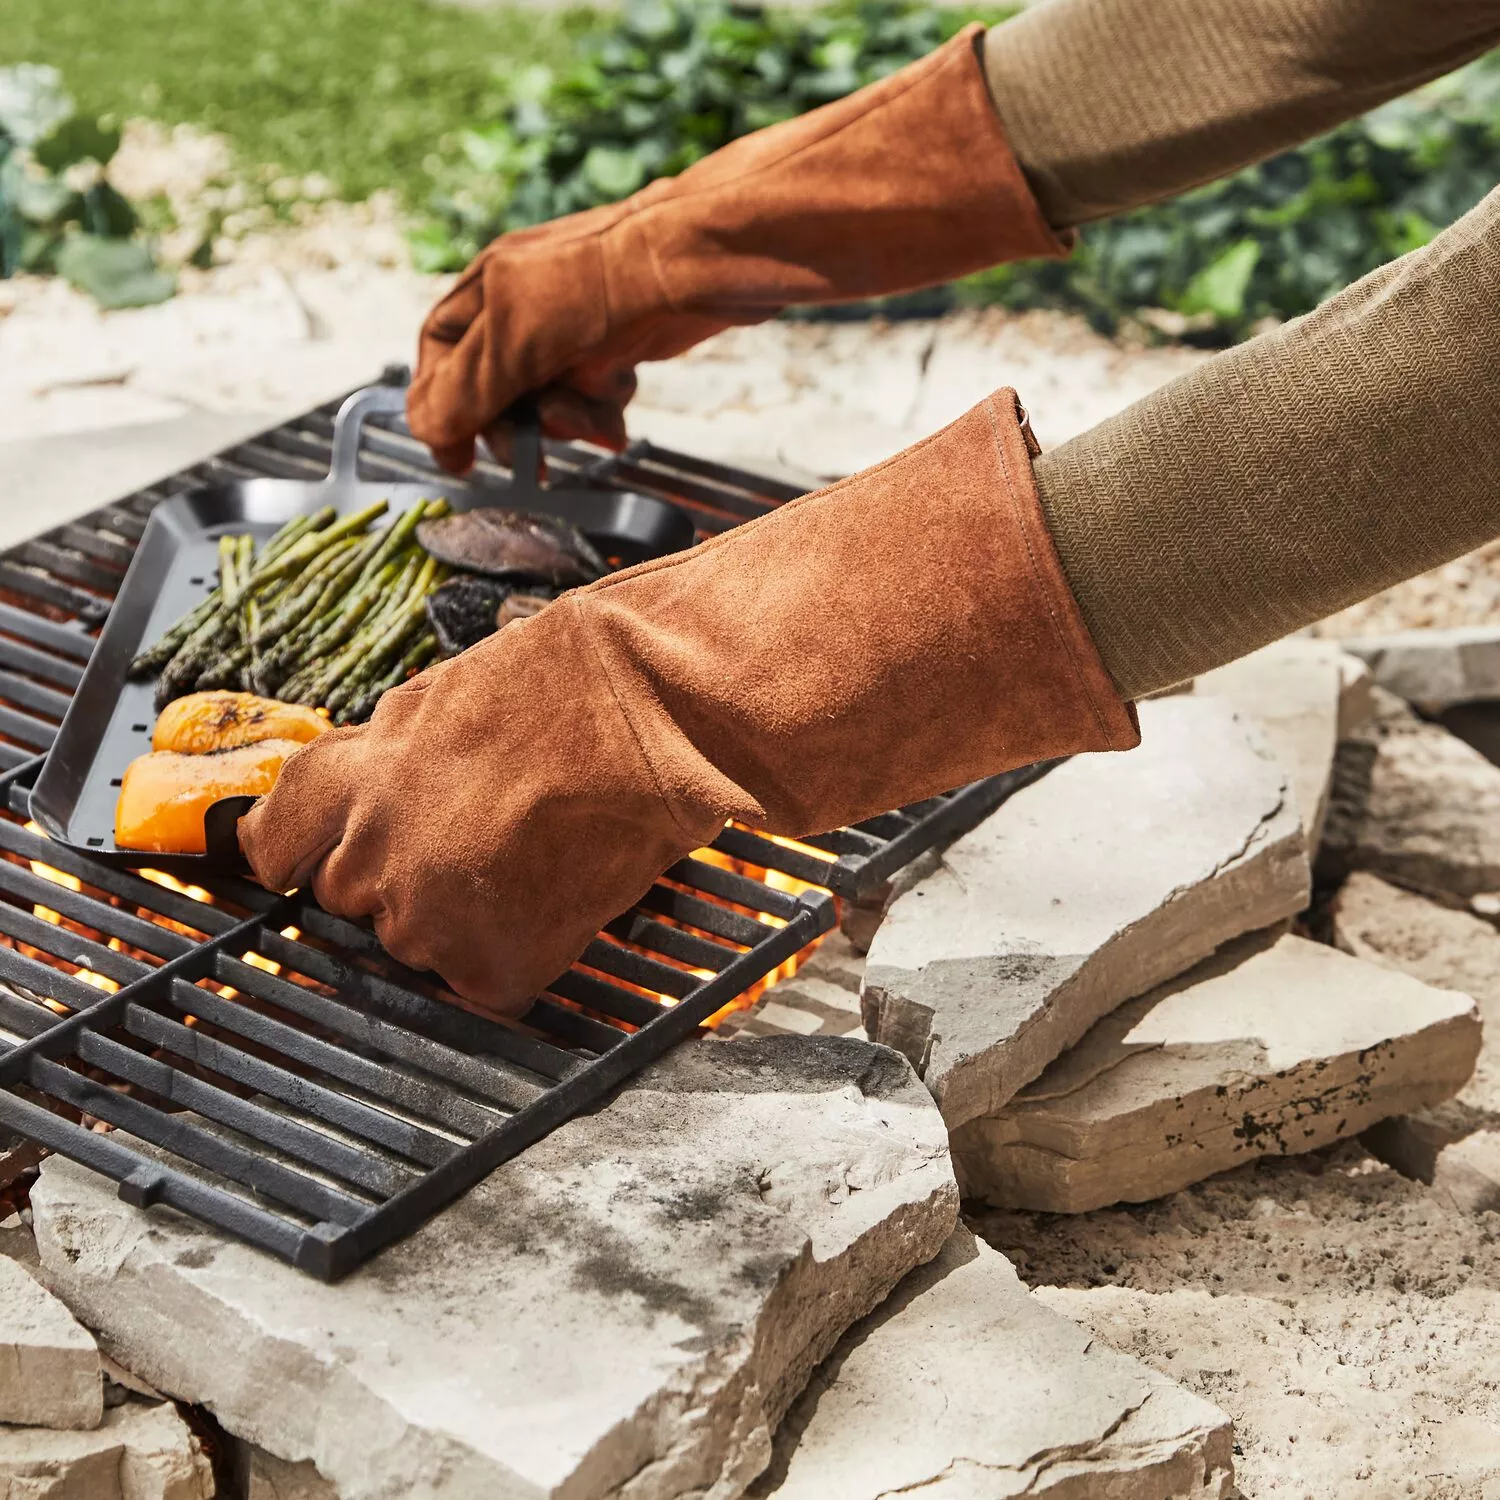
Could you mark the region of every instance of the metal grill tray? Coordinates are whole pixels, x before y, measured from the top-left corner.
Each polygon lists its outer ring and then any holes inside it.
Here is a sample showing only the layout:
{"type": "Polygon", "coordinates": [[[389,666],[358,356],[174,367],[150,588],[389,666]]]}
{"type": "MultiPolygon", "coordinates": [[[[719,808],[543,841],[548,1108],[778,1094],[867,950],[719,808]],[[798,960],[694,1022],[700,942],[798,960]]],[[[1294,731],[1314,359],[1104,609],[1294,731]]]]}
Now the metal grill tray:
{"type": "MultiPolygon", "coordinates": [[[[534,484],[480,492],[443,476],[415,482],[360,481],[356,458],[363,419],[373,413],[399,410],[405,398],[396,387],[375,387],[348,398],[335,421],[329,478],[319,482],[267,478],[208,484],[155,509],[32,795],[32,814],[53,839],[105,859],[139,864],[143,854],[117,847],[114,836],[115,809],[124,770],[134,758],[151,750],[155,680],[131,681],[127,672],[134,656],[200,603],[217,584],[217,545],[221,534],[249,532],[262,542],[290,518],[328,506],[345,515],[386,499],[395,515],[421,500],[444,496],[462,510],[487,502],[547,511],[573,521],[608,554],[633,560],[681,549],[694,541],[694,525],[684,512],[660,499],[627,492],[543,489],[534,484]]],[[[152,864],[193,879],[206,869],[243,870],[231,817],[214,822],[211,809],[208,851],[205,855],[152,855],[152,864]]],[[[226,811],[243,813],[248,802],[232,797],[226,811]]]]}

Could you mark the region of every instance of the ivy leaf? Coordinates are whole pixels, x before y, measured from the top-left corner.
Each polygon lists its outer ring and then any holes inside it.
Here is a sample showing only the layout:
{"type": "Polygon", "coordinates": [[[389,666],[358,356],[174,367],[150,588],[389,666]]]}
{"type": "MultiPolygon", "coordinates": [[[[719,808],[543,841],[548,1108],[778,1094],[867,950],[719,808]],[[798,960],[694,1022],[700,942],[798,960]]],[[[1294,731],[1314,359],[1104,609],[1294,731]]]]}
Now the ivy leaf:
{"type": "Polygon", "coordinates": [[[1224,322],[1232,322],[1244,317],[1247,291],[1260,257],[1261,247],[1254,239],[1243,239],[1221,254],[1193,277],[1180,301],[1178,310],[1188,315],[1208,312],[1224,322]]]}
{"type": "Polygon", "coordinates": [[[157,268],[149,248],[142,243],[81,233],[70,236],[57,251],[56,260],[58,272],[77,288],[90,294],[106,309],[138,307],[166,301],[175,291],[175,280],[157,268]]]}
{"type": "Polygon", "coordinates": [[[74,164],[90,160],[106,166],[120,146],[121,134],[119,129],[106,127],[98,122],[75,115],[59,123],[33,146],[32,154],[36,163],[51,173],[61,173],[74,164]]]}
{"type": "Polygon", "coordinates": [[[588,184],[607,201],[614,201],[628,196],[645,184],[646,171],[635,150],[599,145],[589,148],[581,169],[588,184]]]}
{"type": "Polygon", "coordinates": [[[128,239],[138,226],[138,217],[131,203],[108,183],[100,180],[83,194],[81,220],[86,231],[94,235],[116,239],[128,239]]]}
{"type": "Polygon", "coordinates": [[[0,130],[24,147],[32,146],[73,114],[74,108],[72,101],[63,88],[58,70],[50,66],[24,63],[0,69],[0,130]]]}

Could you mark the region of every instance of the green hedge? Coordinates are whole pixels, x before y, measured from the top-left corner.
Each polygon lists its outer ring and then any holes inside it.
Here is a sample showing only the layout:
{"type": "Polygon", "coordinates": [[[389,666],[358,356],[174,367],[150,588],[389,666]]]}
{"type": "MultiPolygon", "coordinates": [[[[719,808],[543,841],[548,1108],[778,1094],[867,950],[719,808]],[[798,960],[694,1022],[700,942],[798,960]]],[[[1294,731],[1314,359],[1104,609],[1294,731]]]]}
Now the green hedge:
{"type": "MultiPolygon", "coordinates": [[[[418,263],[431,270],[458,268],[497,233],[624,197],[655,176],[673,174],[736,136],[834,99],[928,52],[974,15],[993,22],[1011,12],[940,10],[902,0],[851,0],[814,12],[770,12],[713,0],[637,0],[589,35],[578,63],[560,74],[534,67],[511,77],[507,107],[462,134],[430,219],[413,237],[418,263]]],[[[1494,184],[1500,153],[1500,65],[1488,58],[1452,77],[1220,183],[1087,230],[1070,261],[997,268],[949,288],[879,305],[887,313],[928,312],[966,303],[1079,309],[1104,330],[1148,308],[1176,315],[1176,331],[1214,341],[1241,336],[1260,320],[1298,315],[1377,265],[1418,245],[1473,205],[1494,184]]]]}
{"type": "Polygon", "coordinates": [[[711,0],[635,0],[584,40],[581,60],[561,74],[540,66],[524,69],[509,80],[510,104],[500,115],[463,133],[432,221],[413,238],[419,265],[432,270],[457,269],[498,233],[620,199],[656,177],[675,174],[736,137],[834,100],[907,64],[941,44],[972,17],[995,21],[1014,13],[1014,6],[963,12],[890,0],[852,0],[817,11],[781,12],[711,0]]]}

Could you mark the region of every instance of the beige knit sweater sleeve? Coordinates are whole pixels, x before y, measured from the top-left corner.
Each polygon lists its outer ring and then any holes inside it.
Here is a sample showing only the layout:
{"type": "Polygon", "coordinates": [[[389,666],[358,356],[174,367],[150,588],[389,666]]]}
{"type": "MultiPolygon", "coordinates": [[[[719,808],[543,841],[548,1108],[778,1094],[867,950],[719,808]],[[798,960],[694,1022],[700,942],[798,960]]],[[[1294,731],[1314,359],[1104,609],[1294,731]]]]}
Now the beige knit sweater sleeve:
{"type": "Polygon", "coordinates": [[[1106,664],[1122,692],[1133,697],[1209,669],[1500,535],[1500,189],[1426,246],[1378,269],[1310,314],[1216,357],[1036,462],[1039,491],[1067,575],[1106,664]]]}
{"type": "Polygon", "coordinates": [[[1282,150],[1447,72],[1500,43],[1500,0],[1045,0],[985,34],[986,75],[1009,138],[1054,228],[1074,226],[1176,194],[1282,150]]]}

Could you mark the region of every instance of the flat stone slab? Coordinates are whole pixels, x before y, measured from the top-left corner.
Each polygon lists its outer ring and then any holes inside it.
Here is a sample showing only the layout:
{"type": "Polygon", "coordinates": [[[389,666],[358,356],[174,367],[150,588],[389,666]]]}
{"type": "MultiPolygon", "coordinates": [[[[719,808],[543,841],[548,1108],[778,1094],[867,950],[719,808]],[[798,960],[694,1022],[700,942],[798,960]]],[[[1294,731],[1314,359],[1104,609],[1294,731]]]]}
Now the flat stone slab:
{"type": "Polygon", "coordinates": [[[1343,647],[1367,662],[1377,685],[1432,713],[1462,703],[1500,699],[1500,626],[1474,626],[1448,629],[1418,629],[1346,639],[1343,647]]]}
{"type": "Polygon", "coordinates": [[[189,1427],[171,1404],[143,1405],[132,1402],[111,1409],[93,1431],[61,1431],[38,1427],[0,1427],[0,1494],[8,1500],[210,1500],[216,1492],[211,1467],[189,1427]]]}
{"type": "Polygon", "coordinates": [[[1321,836],[1340,729],[1340,712],[1346,674],[1340,665],[1345,655],[1334,642],[1295,636],[1278,642],[1196,679],[1194,690],[1197,694],[1223,698],[1257,725],[1274,757],[1286,773],[1301,815],[1308,850],[1316,849],[1321,836]]]}
{"type": "Polygon", "coordinates": [[[1333,885],[1355,870],[1371,871],[1403,886],[1442,895],[1470,897],[1500,889],[1500,768],[1446,729],[1417,718],[1401,700],[1376,687],[1376,712],[1369,722],[1341,743],[1336,761],[1329,813],[1319,857],[1319,875],[1333,885]]]}
{"type": "Polygon", "coordinates": [[[789,1414],[777,1439],[775,1463],[752,1493],[781,1500],[878,1500],[904,1493],[955,1500],[1005,1500],[1016,1496],[1107,1497],[1112,1500],[1218,1500],[1230,1491],[1233,1439],[1230,1421],[1218,1408],[1100,1341],[1029,1293],[1007,1258],[960,1228],[934,1262],[910,1274],[887,1304],[848,1332],[789,1414]]]}
{"type": "Polygon", "coordinates": [[[1256,934],[1228,946],[1191,971],[1111,1013],[996,1116],[973,1122],[954,1134],[953,1149],[962,1190],[998,1206],[1077,1214],[1118,1202],[1146,1202],[1258,1157],[1301,1153],[1356,1134],[1377,1121],[1450,1098],[1465,1084],[1479,1052],[1481,1027],[1475,1001],[1295,936],[1256,934]]]}
{"type": "Polygon", "coordinates": [[[344,1500],[575,1500],[628,1494],[634,1500],[700,1495],[731,1500],[765,1467],[781,1415],[846,1328],[878,1304],[907,1272],[936,1254],[956,1224],[957,1198],[942,1119],[903,1058],[861,1040],[774,1038],[682,1045],[596,1113],[570,1122],[505,1166],[420,1231],[332,1288],[167,1210],[138,1211],[119,1201],[109,1181],[52,1157],[31,1196],[44,1275],[113,1355],[164,1392],[208,1405],[229,1431],[291,1463],[311,1460],[344,1500]]]}
{"type": "Polygon", "coordinates": [[[241,1456],[238,1471],[244,1489],[244,1500],[339,1500],[336,1489],[309,1463],[289,1463],[253,1446],[247,1446],[241,1456]]]}
{"type": "Polygon", "coordinates": [[[748,1010],[735,1014],[719,1027],[716,1035],[727,1038],[780,1035],[865,1036],[859,996],[866,961],[842,931],[830,933],[794,975],[768,988],[748,1010]]]}
{"type": "Polygon", "coordinates": [[[995,1112],[1116,1005],[1183,971],[1231,938],[1291,916],[1308,903],[1309,871],[1299,815],[1282,771],[1243,718],[1222,700],[1193,695],[1164,697],[1140,705],[1143,744],[1129,753],[1078,756],[1016,795],[946,852],[938,871],[895,899],[870,948],[862,998],[867,1032],[910,1056],[936,1098],[951,1129],[995,1112]]]}
{"type": "Polygon", "coordinates": [[[1355,872],[1339,891],[1328,908],[1335,942],[1346,951],[1377,964],[1402,971],[1426,983],[1474,996],[1484,1025],[1484,1039],[1472,1077],[1450,1102],[1383,1121],[1360,1138],[1372,1153],[1407,1176],[1442,1185],[1471,1212],[1500,1208],[1500,932],[1472,913],[1443,906],[1364,872],[1355,872]]]}
{"type": "Polygon", "coordinates": [[[0,1255],[0,1422],[67,1429],[93,1429],[103,1418],[103,1383],[98,1348],[92,1335],[76,1321],[67,1308],[15,1261],[0,1255]]]}

